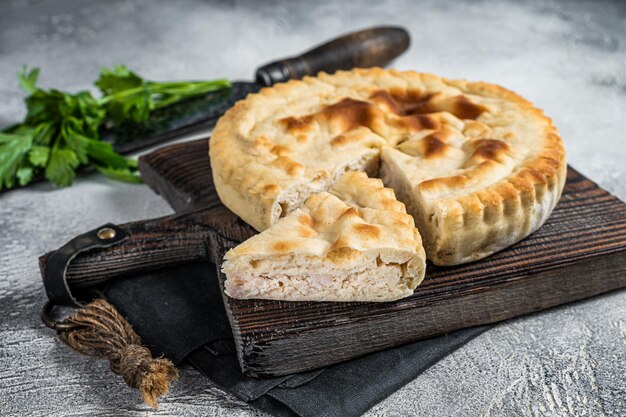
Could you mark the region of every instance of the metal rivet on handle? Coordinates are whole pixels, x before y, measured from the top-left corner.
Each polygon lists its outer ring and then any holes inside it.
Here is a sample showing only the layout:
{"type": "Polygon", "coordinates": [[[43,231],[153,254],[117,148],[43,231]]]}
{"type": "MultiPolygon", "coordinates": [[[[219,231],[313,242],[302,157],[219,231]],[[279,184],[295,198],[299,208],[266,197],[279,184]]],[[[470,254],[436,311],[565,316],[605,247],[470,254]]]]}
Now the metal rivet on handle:
{"type": "Polygon", "coordinates": [[[101,229],[97,232],[97,237],[102,240],[107,240],[112,239],[116,236],[116,232],[113,228],[106,227],[101,229]]]}

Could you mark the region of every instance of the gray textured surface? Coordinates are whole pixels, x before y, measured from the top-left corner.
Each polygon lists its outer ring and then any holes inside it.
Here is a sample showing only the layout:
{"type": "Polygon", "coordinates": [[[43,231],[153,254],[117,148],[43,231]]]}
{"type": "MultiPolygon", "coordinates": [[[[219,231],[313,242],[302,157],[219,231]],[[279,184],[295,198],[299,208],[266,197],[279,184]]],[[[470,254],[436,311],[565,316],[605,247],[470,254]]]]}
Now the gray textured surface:
{"type": "MultiPolygon", "coordinates": [[[[0,126],[9,124],[24,115],[14,73],[23,63],[43,67],[42,84],[72,90],[87,87],[94,79],[100,66],[123,62],[151,79],[176,79],[221,77],[250,78],[255,67],[272,58],[289,55],[340,32],[379,23],[398,23],[410,28],[414,42],[409,52],[395,63],[398,68],[423,70],[448,76],[497,82],[528,97],[553,117],[565,140],[571,164],[621,198],[626,199],[626,5],[622,2],[459,2],[451,4],[383,1],[353,2],[226,2],[110,1],[104,2],[11,0],[0,2],[0,126]]],[[[626,416],[626,290],[604,296],[503,323],[445,359],[373,409],[368,416],[533,415],[626,416]]],[[[44,299],[36,258],[76,234],[109,221],[120,222],[167,214],[170,208],[146,187],[113,183],[94,175],[81,179],[73,188],[58,190],[44,184],[0,196],[0,416],[44,415],[147,415],[137,395],[108,370],[107,364],[69,352],[37,318],[44,299]]],[[[218,389],[192,369],[184,369],[181,378],[155,415],[216,416],[251,416],[261,414],[218,389]]]]}

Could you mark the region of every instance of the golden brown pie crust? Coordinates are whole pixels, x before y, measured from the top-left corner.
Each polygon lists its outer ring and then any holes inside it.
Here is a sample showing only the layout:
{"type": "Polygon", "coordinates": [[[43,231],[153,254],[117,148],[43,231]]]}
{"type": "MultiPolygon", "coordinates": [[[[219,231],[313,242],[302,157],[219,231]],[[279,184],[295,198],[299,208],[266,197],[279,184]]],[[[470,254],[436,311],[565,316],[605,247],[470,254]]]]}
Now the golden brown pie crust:
{"type": "Polygon", "coordinates": [[[318,75],[264,89],[239,102],[219,120],[210,142],[210,156],[216,188],[223,203],[260,232],[283,216],[299,207],[310,195],[327,190],[347,171],[360,170],[382,178],[386,186],[393,188],[414,218],[424,241],[427,257],[436,264],[447,265],[477,260],[514,243],[536,230],[546,219],[558,201],[565,182],[566,164],[564,147],[556,129],[549,118],[522,97],[497,85],[446,79],[429,74],[373,68],[318,75]]]}

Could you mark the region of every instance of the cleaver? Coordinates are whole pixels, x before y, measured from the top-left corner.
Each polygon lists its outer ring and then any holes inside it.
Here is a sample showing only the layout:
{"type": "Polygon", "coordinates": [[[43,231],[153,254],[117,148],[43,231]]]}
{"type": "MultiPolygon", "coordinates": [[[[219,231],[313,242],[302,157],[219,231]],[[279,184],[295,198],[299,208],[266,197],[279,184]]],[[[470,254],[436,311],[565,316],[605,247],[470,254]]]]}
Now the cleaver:
{"type": "Polygon", "coordinates": [[[321,71],[332,73],[338,70],[360,67],[385,66],[409,47],[410,37],[407,31],[400,27],[380,26],[349,33],[315,47],[300,55],[271,62],[256,69],[254,81],[234,81],[229,89],[186,100],[153,112],[147,122],[139,124],[127,123],[115,128],[103,128],[100,133],[102,139],[111,143],[117,152],[127,154],[139,151],[195,131],[212,127],[223,113],[248,94],[258,92],[261,88],[292,79],[298,79],[308,75],[315,75],[321,71]]]}

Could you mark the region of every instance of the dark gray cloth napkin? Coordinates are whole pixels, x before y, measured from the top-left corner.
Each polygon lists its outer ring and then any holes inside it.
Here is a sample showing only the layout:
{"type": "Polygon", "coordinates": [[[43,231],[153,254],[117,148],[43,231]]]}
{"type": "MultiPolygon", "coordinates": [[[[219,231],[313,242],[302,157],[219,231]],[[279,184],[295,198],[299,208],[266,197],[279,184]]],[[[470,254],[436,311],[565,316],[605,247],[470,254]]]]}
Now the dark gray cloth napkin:
{"type": "Polygon", "coordinates": [[[257,379],[241,375],[229,323],[223,305],[221,294],[213,263],[197,262],[115,280],[108,284],[104,291],[107,297],[129,321],[153,354],[166,356],[177,364],[189,363],[213,381],[218,386],[255,407],[276,416],[320,417],[327,416],[358,416],[416,377],[433,364],[490,327],[482,326],[459,331],[443,336],[379,352],[319,370],[273,378],[257,379]]]}

